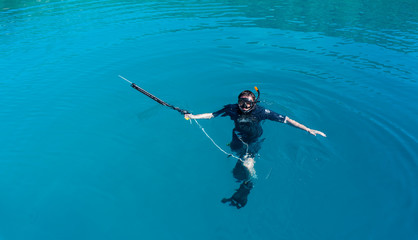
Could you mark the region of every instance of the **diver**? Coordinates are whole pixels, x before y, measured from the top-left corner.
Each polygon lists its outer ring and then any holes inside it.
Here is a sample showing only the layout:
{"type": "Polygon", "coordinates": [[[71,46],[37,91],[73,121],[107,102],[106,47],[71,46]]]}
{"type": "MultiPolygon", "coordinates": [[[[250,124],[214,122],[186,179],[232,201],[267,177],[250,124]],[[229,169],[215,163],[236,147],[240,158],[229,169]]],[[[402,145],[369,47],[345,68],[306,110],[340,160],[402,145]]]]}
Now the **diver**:
{"type": "Polygon", "coordinates": [[[286,116],[282,115],[258,105],[260,94],[259,90],[255,88],[258,94],[257,99],[252,91],[246,90],[240,93],[238,97],[238,103],[225,105],[222,109],[212,113],[206,113],[194,115],[186,113],[185,118],[196,119],[210,119],[219,116],[223,117],[228,116],[234,121],[235,126],[232,131],[232,140],[229,145],[232,151],[236,153],[241,158],[237,162],[233,170],[233,175],[241,185],[231,197],[222,199],[222,203],[230,202],[230,205],[239,208],[244,207],[247,202],[247,198],[253,186],[252,179],[257,178],[254,167],[256,155],[261,147],[261,143],[265,140],[260,138],[263,132],[261,125],[263,120],[270,120],[282,123],[285,123],[308,132],[309,133],[316,136],[318,134],[324,137],[327,137],[323,132],[311,129],[293,120],[286,116]]]}

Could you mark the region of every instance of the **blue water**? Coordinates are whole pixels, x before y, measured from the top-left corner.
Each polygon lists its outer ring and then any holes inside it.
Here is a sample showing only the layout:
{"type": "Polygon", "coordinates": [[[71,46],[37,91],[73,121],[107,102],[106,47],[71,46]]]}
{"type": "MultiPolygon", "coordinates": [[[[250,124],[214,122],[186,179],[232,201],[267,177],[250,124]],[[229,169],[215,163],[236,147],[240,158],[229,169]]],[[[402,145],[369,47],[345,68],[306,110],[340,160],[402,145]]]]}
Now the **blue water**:
{"type": "MultiPolygon", "coordinates": [[[[414,0],[286,1],[161,1],[1,0],[0,8],[0,239],[320,239],[418,239],[418,82],[418,2],[414,0]],[[230,173],[236,162],[218,150],[196,125],[184,120],[180,114],[162,106],[129,87],[118,75],[125,77],[170,103],[198,113],[213,112],[228,103],[234,103],[239,92],[259,86],[262,105],[327,134],[328,138],[316,137],[281,123],[267,122],[263,125],[265,141],[256,164],[258,179],[245,207],[239,210],[220,203],[222,197],[229,197],[238,186],[230,173]]],[[[227,117],[199,121],[215,141],[227,150],[233,124],[227,117]]]]}

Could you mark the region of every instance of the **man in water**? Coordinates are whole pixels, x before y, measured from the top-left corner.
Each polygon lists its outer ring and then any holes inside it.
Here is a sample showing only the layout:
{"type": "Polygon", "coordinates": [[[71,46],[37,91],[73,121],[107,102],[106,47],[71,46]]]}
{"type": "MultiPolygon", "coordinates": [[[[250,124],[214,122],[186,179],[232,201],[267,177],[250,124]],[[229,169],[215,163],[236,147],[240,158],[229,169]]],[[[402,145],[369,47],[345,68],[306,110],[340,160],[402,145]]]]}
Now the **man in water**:
{"type": "Polygon", "coordinates": [[[254,167],[254,159],[257,153],[260,149],[260,144],[264,139],[259,140],[263,132],[261,125],[262,120],[270,120],[288,124],[295,127],[306,131],[315,136],[318,134],[326,138],[326,135],[322,132],[311,129],[283,115],[274,112],[258,105],[257,104],[260,94],[257,88],[258,96],[256,100],[254,93],[248,90],[241,92],[238,97],[238,103],[225,105],[222,109],[212,113],[207,113],[195,115],[186,113],[185,118],[196,119],[210,119],[221,115],[222,117],[229,116],[234,121],[235,126],[232,132],[232,140],[230,144],[231,150],[238,154],[239,158],[233,170],[233,175],[238,181],[242,182],[239,188],[231,198],[223,198],[222,203],[230,202],[231,206],[236,206],[238,209],[246,205],[248,195],[253,187],[252,179],[256,177],[254,167]]]}

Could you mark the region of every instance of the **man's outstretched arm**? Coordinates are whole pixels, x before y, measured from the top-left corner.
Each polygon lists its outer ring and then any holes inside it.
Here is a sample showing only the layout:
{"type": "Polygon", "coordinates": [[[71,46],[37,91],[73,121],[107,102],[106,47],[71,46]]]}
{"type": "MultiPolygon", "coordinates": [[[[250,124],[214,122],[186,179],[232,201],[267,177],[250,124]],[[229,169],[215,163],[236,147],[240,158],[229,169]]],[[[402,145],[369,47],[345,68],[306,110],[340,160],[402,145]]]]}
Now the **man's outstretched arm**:
{"type": "Polygon", "coordinates": [[[184,116],[187,120],[188,118],[191,119],[210,119],[214,117],[213,113],[202,113],[204,114],[199,114],[195,115],[191,114],[185,114],[184,116]]]}
{"type": "Polygon", "coordinates": [[[287,117],[286,116],[284,123],[286,123],[295,127],[306,131],[310,133],[311,134],[316,136],[318,134],[324,137],[326,137],[326,133],[325,135],[323,132],[311,129],[287,117]]]}

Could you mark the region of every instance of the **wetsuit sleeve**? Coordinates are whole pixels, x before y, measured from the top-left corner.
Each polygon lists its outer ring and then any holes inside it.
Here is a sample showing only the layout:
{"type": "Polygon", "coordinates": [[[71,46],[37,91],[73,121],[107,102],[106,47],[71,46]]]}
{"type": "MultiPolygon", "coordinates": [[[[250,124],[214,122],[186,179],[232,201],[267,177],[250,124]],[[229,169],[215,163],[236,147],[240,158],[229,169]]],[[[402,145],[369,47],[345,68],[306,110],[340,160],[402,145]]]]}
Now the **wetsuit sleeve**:
{"type": "Polygon", "coordinates": [[[284,123],[284,122],[286,118],[286,116],[284,115],[282,115],[268,109],[264,109],[264,114],[265,119],[269,119],[270,120],[279,122],[284,123]]]}
{"type": "Polygon", "coordinates": [[[217,111],[212,113],[214,117],[216,117],[220,115],[223,116],[227,116],[227,112],[226,114],[228,107],[228,105],[225,106],[221,109],[217,111]]]}

